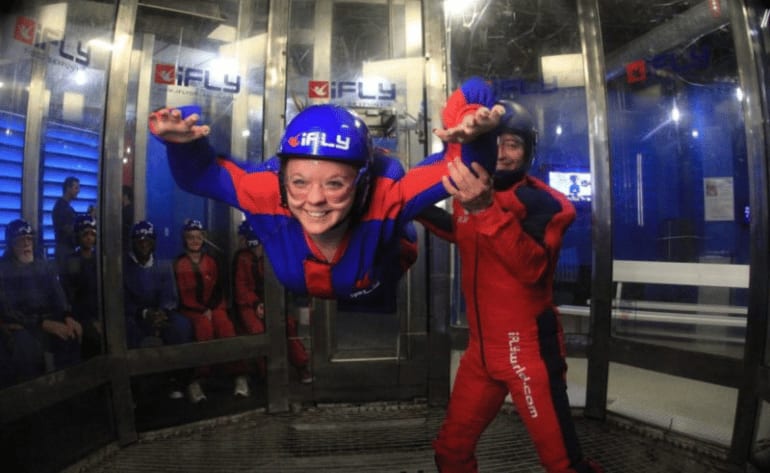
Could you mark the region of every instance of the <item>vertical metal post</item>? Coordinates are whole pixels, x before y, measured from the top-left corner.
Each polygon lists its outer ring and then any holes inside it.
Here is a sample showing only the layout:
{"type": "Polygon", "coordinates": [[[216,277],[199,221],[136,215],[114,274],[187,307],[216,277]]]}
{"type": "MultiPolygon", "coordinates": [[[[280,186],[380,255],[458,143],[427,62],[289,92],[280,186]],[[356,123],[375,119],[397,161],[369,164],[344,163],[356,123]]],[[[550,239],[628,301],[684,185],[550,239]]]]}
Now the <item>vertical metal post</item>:
{"type": "Polygon", "coordinates": [[[131,50],[138,5],[137,0],[125,0],[118,3],[109,74],[105,115],[103,153],[100,170],[99,215],[99,241],[101,246],[100,257],[102,305],[107,331],[107,345],[112,364],[110,378],[113,394],[112,399],[117,425],[118,441],[122,444],[133,442],[137,438],[130,386],[130,378],[125,367],[126,343],[123,298],[122,259],[122,229],[121,225],[122,209],[121,193],[123,165],[124,139],[126,124],[127,85],[129,77],[129,59],[131,50]]]}
{"type": "MultiPolygon", "coordinates": [[[[429,233],[427,237],[430,304],[428,318],[428,401],[430,405],[443,406],[448,402],[450,391],[450,351],[449,326],[451,302],[449,298],[451,291],[451,245],[429,233]]],[[[445,19],[442,0],[423,0],[423,28],[425,57],[426,119],[424,134],[428,143],[428,153],[439,152],[443,147],[442,143],[433,137],[431,130],[442,125],[441,112],[447,97],[447,56],[445,19]]]]}
{"type": "Polygon", "coordinates": [[[612,286],[612,201],[611,172],[608,139],[606,85],[602,35],[597,0],[577,0],[577,8],[585,75],[590,162],[596,194],[603,197],[592,201],[592,222],[593,264],[590,324],[590,342],[588,350],[588,365],[585,416],[604,419],[606,412],[610,341],[612,286]]]}
{"type": "Polygon", "coordinates": [[[39,190],[42,147],[42,131],[49,107],[50,93],[45,87],[45,79],[47,67],[45,52],[35,50],[32,59],[25,129],[22,184],[22,203],[21,216],[37,229],[40,237],[38,244],[42,244],[42,222],[39,218],[39,190]]]}
{"type": "Polygon", "coordinates": [[[761,398],[757,394],[759,368],[764,365],[768,334],[768,312],[769,302],[767,292],[770,282],[768,269],[770,246],[768,224],[768,139],[763,121],[768,118],[763,113],[762,104],[766,104],[764,112],[768,113],[767,81],[766,70],[767,65],[763,64],[761,38],[756,32],[759,27],[756,23],[760,17],[756,10],[752,16],[742,2],[722,2],[723,8],[727,7],[734,44],[741,87],[744,93],[743,110],[745,128],[751,216],[750,229],[750,253],[749,294],[744,361],[745,371],[739,391],[732,440],[728,457],[733,464],[744,465],[750,457],[761,398]]]}
{"type": "MultiPolygon", "coordinates": [[[[266,51],[264,111],[264,127],[263,150],[276,150],[285,124],[288,25],[290,13],[290,1],[283,2],[270,2],[267,46],[266,51]]],[[[270,264],[265,260],[265,306],[267,325],[271,348],[268,363],[267,403],[269,412],[288,412],[288,386],[286,324],[286,293],[283,287],[277,280],[270,264]]]]}

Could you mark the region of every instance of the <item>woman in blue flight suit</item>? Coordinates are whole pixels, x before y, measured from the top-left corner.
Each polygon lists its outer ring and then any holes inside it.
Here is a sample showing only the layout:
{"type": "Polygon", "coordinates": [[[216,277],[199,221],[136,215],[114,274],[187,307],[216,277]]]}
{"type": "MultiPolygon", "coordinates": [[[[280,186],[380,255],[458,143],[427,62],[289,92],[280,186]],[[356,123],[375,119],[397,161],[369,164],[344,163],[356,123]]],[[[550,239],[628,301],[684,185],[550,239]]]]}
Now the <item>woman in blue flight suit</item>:
{"type": "Polygon", "coordinates": [[[152,114],[149,121],[151,132],[165,143],[170,167],[177,184],[189,192],[225,202],[244,211],[274,266],[277,277],[284,286],[295,294],[337,299],[344,303],[390,311],[395,309],[397,282],[416,256],[415,235],[410,229],[411,221],[423,208],[447,197],[440,179],[447,174],[446,160],[462,155],[465,160],[483,162],[487,168],[494,168],[495,137],[486,132],[495,127],[500,117],[491,88],[482,79],[471,79],[451,95],[443,113],[445,129],[435,133],[450,143],[435,164],[413,168],[405,174],[399,162],[374,151],[366,124],[345,108],[327,104],[307,107],[289,123],[275,157],[249,170],[213,150],[204,138],[209,132],[208,126],[197,126],[197,113],[184,118],[179,110],[162,109],[152,114]]]}

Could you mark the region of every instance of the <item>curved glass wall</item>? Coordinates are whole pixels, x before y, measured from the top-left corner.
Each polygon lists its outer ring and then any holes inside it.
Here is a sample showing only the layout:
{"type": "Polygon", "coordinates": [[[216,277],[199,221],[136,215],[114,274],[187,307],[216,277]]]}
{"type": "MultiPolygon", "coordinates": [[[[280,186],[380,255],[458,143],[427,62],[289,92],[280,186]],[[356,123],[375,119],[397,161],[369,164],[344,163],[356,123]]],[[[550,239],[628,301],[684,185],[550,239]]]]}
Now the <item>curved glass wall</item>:
{"type": "MultiPolygon", "coordinates": [[[[554,285],[554,301],[560,308],[569,356],[580,356],[584,351],[587,339],[592,264],[591,221],[591,202],[594,197],[589,157],[586,106],[586,92],[575,3],[558,1],[546,10],[515,2],[447,2],[446,8],[451,90],[470,76],[479,76],[492,81],[499,98],[518,102],[531,113],[538,132],[535,157],[529,174],[566,195],[576,209],[577,217],[565,234],[556,270],[554,285]]],[[[583,404],[585,383],[585,360],[570,362],[570,398],[573,404],[583,404]]],[[[454,270],[452,326],[466,328],[464,301],[461,292],[460,270],[454,270]]]]}
{"type": "MultiPolygon", "coordinates": [[[[613,281],[612,336],[626,340],[734,358],[742,357],[747,312],[750,208],[742,93],[727,8],[735,5],[727,2],[672,2],[660,6],[648,5],[644,22],[628,14],[628,7],[613,2],[599,2],[606,67],[613,211],[613,281]]],[[[629,377],[632,367],[611,364],[608,409],[726,445],[730,443],[738,390],[647,371],[629,377]],[[698,392],[697,409],[692,409],[692,400],[681,399],[682,392],[698,392]],[[640,388],[649,385],[660,386],[654,392],[640,388]],[[713,404],[718,410],[706,409],[713,404]]]]}

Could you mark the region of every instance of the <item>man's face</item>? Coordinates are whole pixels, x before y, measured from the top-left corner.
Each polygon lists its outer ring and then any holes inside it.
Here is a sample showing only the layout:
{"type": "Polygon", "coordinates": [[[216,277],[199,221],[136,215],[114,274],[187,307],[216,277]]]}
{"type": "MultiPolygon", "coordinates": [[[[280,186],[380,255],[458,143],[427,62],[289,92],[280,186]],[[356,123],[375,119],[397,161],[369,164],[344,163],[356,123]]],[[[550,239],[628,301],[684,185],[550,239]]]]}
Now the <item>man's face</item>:
{"type": "Polygon", "coordinates": [[[95,248],[96,238],[96,230],[91,228],[87,228],[80,231],[79,236],[79,244],[81,248],[89,250],[95,248]]]}
{"type": "Polygon", "coordinates": [[[502,133],[498,138],[498,157],[496,167],[496,171],[516,171],[525,165],[525,156],[524,141],[520,136],[510,133],[502,133]]]}
{"type": "Polygon", "coordinates": [[[73,181],[75,182],[72,182],[68,189],[68,193],[71,198],[73,198],[73,199],[77,197],[80,191],[80,183],[77,181],[73,181]]]}
{"type": "Polygon", "coordinates": [[[155,241],[150,238],[133,238],[133,247],[134,253],[138,260],[142,262],[147,261],[151,255],[154,250],[155,241]]]}
{"type": "Polygon", "coordinates": [[[34,237],[31,235],[22,235],[14,238],[12,246],[14,256],[20,263],[27,264],[34,262],[34,237]]]}

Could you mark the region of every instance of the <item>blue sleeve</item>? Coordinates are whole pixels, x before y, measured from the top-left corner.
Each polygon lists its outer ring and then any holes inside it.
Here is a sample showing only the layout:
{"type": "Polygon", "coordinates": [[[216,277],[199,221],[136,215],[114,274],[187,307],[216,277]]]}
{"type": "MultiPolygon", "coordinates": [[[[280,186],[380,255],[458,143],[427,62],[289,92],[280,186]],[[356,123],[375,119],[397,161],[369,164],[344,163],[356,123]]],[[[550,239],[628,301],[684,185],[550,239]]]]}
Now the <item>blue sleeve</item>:
{"type": "MultiPolygon", "coordinates": [[[[233,206],[240,208],[238,201],[231,170],[217,162],[217,154],[206,139],[202,138],[189,143],[172,143],[164,142],[166,147],[169,166],[173,177],[179,187],[187,192],[221,201],[233,206]]],[[[230,161],[234,168],[238,167],[234,162],[230,161]]]]}

